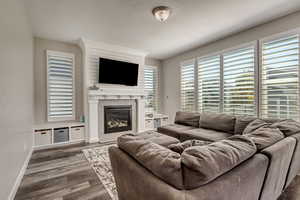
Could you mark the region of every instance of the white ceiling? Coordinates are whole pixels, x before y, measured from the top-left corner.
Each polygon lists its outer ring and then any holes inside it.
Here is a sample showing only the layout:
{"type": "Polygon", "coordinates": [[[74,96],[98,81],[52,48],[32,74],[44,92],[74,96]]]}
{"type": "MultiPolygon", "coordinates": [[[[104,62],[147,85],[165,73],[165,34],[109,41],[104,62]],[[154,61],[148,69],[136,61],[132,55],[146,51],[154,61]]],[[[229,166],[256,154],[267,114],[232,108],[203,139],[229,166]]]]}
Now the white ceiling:
{"type": "Polygon", "coordinates": [[[208,42],[212,41],[279,17],[293,12],[300,9],[300,0],[26,0],[28,11],[33,28],[34,35],[38,37],[70,42],[74,42],[83,36],[87,39],[113,44],[145,51],[149,52],[150,57],[161,59],[165,59],[208,42]],[[173,13],[166,23],[161,23],[155,20],[151,13],[152,8],[161,5],[167,5],[173,9],[173,13]]]}

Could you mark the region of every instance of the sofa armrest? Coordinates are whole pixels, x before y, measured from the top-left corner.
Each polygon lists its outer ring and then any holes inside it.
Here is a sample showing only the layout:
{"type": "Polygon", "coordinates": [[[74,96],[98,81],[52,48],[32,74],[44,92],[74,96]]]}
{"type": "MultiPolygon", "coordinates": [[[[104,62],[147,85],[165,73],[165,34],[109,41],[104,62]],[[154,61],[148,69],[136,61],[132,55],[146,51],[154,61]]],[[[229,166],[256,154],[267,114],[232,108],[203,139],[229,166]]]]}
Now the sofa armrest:
{"type": "Polygon", "coordinates": [[[185,200],[184,196],[184,192],[173,187],[169,185],[154,175],[126,153],[120,149],[116,147],[110,147],[109,152],[112,168],[118,192],[119,200],[140,200],[144,199],[151,200],[156,200],[160,199],[167,200],[185,200]]]}
{"type": "Polygon", "coordinates": [[[224,174],[211,182],[198,188],[191,190],[186,190],[186,200],[258,200],[263,185],[264,177],[265,177],[269,161],[269,159],[264,155],[259,153],[254,155],[253,157],[244,162],[225,174],[224,174]]]}
{"type": "Polygon", "coordinates": [[[287,179],[285,184],[285,188],[287,188],[292,181],[300,171],[300,138],[300,132],[299,134],[295,134],[289,137],[292,137],[296,139],[296,146],[293,155],[291,163],[289,169],[287,179]]]}
{"type": "Polygon", "coordinates": [[[287,173],[291,162],[292,157],[296,143],[296,138],[288,137],[284,139],[263,150],[261,153],[266,155],[270,160],[268,169],[266,177],[264,182],[264,186],[261,195],[261,200],[273,200],[278,198],[282,192],[284,187],[285,181],[287,177],[287,173]]]}

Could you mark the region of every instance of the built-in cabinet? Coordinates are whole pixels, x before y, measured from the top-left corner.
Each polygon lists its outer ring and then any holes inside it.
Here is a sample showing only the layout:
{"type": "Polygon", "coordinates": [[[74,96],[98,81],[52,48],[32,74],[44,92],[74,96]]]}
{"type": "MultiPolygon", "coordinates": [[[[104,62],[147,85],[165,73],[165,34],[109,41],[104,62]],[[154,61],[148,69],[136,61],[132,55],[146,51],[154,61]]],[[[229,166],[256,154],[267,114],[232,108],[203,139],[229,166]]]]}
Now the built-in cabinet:
{"type": "Polygon", "coordinates": [[[72,123],[68,124],[55,124],[47,125],[43,126],[43,125],[36,127],[34,131],[34,145],[36,149],[50,148],[59,145],[63,145],[77,143],[85,141],[85,127],[83,123],[72,123]]]}
{"type": "Polygon", "coordinates": [[[150,113],[146,113],[145,118],[145,129],[148,130],[155,130],[159,127],[169,124],[169,117],[167,115],[161,114],[150,113]]]}

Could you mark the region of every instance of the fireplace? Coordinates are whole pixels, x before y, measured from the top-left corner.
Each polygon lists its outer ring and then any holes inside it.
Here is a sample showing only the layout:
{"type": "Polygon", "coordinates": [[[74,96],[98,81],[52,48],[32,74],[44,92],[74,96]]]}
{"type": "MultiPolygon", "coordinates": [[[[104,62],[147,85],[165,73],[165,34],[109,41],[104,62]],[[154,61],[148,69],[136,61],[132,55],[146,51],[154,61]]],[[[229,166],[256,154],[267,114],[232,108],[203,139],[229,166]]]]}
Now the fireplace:
{"type": "Polygon", "coordinates": [[[119,132],[128,131],[132,130],[132,107],[131,105],[127,105],[125,106],[104,106],[104,134],[114,133],[119,132]]]}

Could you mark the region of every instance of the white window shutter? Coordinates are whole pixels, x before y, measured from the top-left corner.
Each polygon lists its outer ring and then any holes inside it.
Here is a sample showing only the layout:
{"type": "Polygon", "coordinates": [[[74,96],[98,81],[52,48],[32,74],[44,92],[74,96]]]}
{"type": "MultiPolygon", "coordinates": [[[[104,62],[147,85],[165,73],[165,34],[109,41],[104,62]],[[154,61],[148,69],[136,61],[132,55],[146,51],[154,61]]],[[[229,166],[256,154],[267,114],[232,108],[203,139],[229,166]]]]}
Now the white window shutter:
{"type": "Polygon", "coordinates": [[[299,121],[299,35],[292,35],[271,40],[263,41],[261,49],[262,54],[261,95],[261,104],[260,108],[262,117],[266,117],[284,119],[288,118],[299,121]]]}
{"type": "Polygon", "coordinates": [[[184,111],[195,111],[195,62],[194,60],[190,60],[190,61],[183,62],[181,65],[181,82],[180,80],[181,88],[180,94],[181,104],[181,110],[184,111]]]}
{"type": "Polygon", "coordinates": [[[219,55],[217,56],[212,56],[204,58],[199,58],[198,61],[198,110],[201,112],[220,112],[220,64],[221,60],[219,55]]]}
{"type": "Polygon", "coordinates": [[[48,88],[48,120],[49,121],[75,120],[74,99],[74,85],[73,81],[74,73],[74,55],[60,52],[51,51],[47,51],[47,60],[48,70],[47,72],[48,88]]]}
{"type": "Polygon", "coordinates": [[[146,108],[147,108],[153,109],[153,111],[158,111],[159,109],[159,94],[158,89],[159,91],[158,75],[158,71],[157,67],[151,66],[145,66],[144,69],[144,88],[147,95],[146,96],[146,108]]]}
{"type": "Polygon", "coordinates": [[[223,54],[223,112],[225,113],[237,115],[256,115],[255,82],[255,46],[250,46],[246,47],[240,48],[232,50],[223,54]]]}

